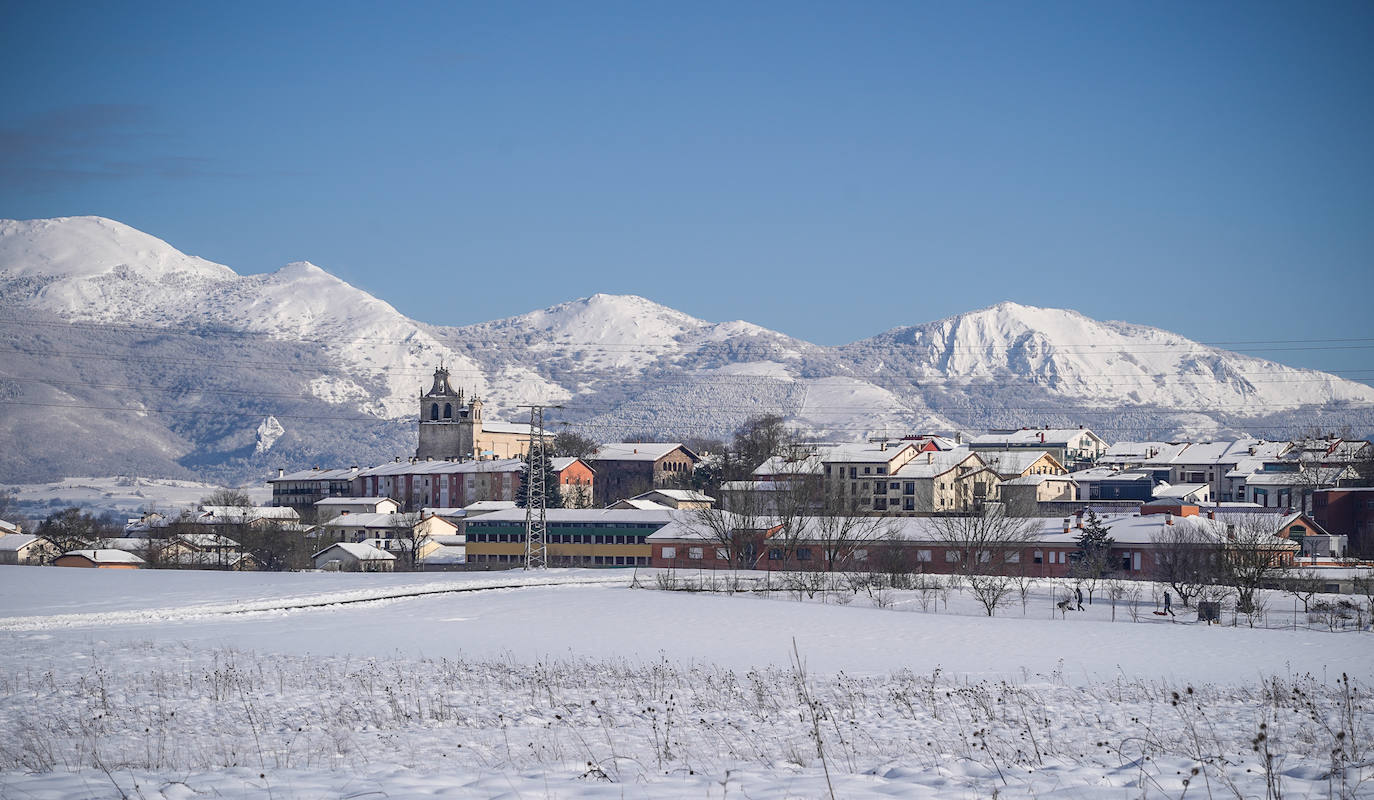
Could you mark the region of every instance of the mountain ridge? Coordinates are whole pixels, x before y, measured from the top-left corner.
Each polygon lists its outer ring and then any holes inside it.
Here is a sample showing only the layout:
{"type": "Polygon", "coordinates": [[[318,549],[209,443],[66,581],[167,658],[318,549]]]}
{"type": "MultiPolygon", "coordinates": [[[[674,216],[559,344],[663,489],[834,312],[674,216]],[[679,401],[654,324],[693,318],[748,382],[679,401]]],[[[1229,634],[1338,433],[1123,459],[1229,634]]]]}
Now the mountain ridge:
{"type": "Polygon", "coordinates": [[[1058,420],[1147,438],[1341,422],[1374,428],[1374,387],[1222,350],[1162,329],[1007,301],[933,322],[897,327],[839,346],[821,346],[741,320],[709,322],[640,296],[599,293],[498,320],[454,327],[419,322],[306,260],[270,272],[243,276],[111,219],[75,217],[52,220],[0,221],[0,300],[33,324],[2,326],[8,354],[0,375],[6,420],[0,424],[0,479],[52,475],[86,463],[123,464],[114,448],[90,458],[54,456],[28,441],[51,442],[76,453],[94,439],[147,450],[132,462],[170,477],[254,474],[276,463],[354,463],[406,455],[413,450],[415,397],[439,362],[449,367],[459,385],[488,399],[489,416],[511,418],[523,403],[566,404],[561,420],[605,441],[634,434],[723,437],[752,413],[781,413],[816,438],[851,439],[935,429],[1017,427],[1025,422],[1058,420]],[[49,413],[62,408],[88,407],[86,413],[49,413]]]}

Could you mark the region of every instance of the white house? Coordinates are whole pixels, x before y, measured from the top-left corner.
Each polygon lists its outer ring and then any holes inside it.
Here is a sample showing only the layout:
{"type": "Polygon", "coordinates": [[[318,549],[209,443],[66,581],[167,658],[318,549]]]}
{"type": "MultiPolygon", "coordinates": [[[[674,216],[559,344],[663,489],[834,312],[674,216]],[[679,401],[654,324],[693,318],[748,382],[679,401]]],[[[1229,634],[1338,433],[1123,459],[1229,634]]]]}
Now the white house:
{"type": "Polygon", "coordinates": [[[394,554],[363,543],[342,542],[333,544],[314,554],[312,558],[316,569],[336,571],[387,572],[393,571],[396,559],[394,554]]]}

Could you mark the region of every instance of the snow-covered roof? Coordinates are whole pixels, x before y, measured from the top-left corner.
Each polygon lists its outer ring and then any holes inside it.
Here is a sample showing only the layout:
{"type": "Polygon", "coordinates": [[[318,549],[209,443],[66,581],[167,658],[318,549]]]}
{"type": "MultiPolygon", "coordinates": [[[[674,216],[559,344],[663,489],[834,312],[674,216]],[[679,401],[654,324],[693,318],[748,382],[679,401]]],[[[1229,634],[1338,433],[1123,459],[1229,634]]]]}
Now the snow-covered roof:
{"type": "Polygon", "coordinates": [[[671,506],[655,502],[651,500],[640,498],[631,498],[617,501],[611,505],[616,509],[628,509],[650,510],[671,508],[671,506]]]}
{"type": "Polygon", "coordinates": [[[1139,442],[1123,441],[1110,444],[1098,460],[1098,464],[1137,464],[1153,458],[1172,449],[1181,450],[1185,445],[1176,445],[1166,442],[1139,442]]]}
{"type": "Polygon", "coordinates": [[[680,502],[714,502],[715,498],[709,496],[703,493],[692,490],[664,488],[665,489],[655,489],[640,495],[635,499],[648,497],[655,494],[661,495],[680,502]]]}
{"type": "Polygon", "coordinates": [[[1021,449],[1017,450],[980,450],[976,453],[988,465],[1000,474],[1019,474],[1030,468],[1036,461],[1044,458],[1050,458],[1059,467],[1059,463],[1048,451],[1031,449],[1021,449]]]}
{"type": "Polygon", "coordinates": [[[232,524],[244,524],[259,520],[299,521],[299,514],[294,508],[288,507],[264,506],[243,507],[237,506],[215,506],[201,505],[200,515],[192,520],[203,524],[225,523],[232,524]]]}
{"type": "Polygon", "coordinates": [[[99,549],[74,550],[63,554],[65,556],[80,556],[96,563],[120,563],[141,564],[146,563],[143,559],[132,553],[120,549],[103,548],[99,549]]]}
{"type": "Polygon", "coordinates": [[[917,454],[915,458],[892,473],[891,477],[895,479],[927,479],[944,474],[958,467],[965,465],[974,468],[981,468],[985,465],[980,459],[980,455],[964,448],[947,451],[929,451],[917,454]]]}
{"type": "MultiPolygon", "coordinates": [[[[673,509],[665,506],[655,509],[546,509],[546,523],[551,524],[583,522],[605,524],[610,523],[663,524],[671,520],[674,515],[695,513],[690,510],[673,509]]],[[[469,527],[490,524],[524,523],[526,510],[517,508],[486,514],[467,521],[469,527]]]]}
{"type": "Polygon", "coordinates": [[[1157,499],[1183,499],[1195,494],[1206,491],[1210,488],[1208,484],[1200,483],[1181,483],[1172,485],[1160,483],[1152,492],[1152,496],[1157,499]]]}
{"type": "Polygon", "coordinates": [[[24,534],[9,534],[4,536],[0,536],[0,551],[9,552],[16,552],[38,540],[39,536],[24,534]]]}
{"type": "Polygon", "coordinates": [[[513,501],[483,500],[485,501],[476,501],[464,507],[463,510],[470,515],[476,513],[487,514],[491,512],[510,510],[516,508],[517,504],[513,501]]]}
{"type": "Polygon", "coordinates": [[[932,445],[939,450],[949,450],[961,446],[960,440],[942,435],[931,434],[902,437],[902,441],[915,443],[921,447],[928,443],[932,445]]]}
{"type": "Polygon", "coordinates": [[[17,534],[21,532],[20,528],[17,524],[4,520],[0,519],[0,536],[17,534]]]}
{"type": "Polygon", "coordinates": [[[384,502],[397,502],[391,498],[385,497],[329,497],[315,502],[314,505],[318,507],[343,506],[366,505],[374,505],[384,502]]]}
{"type": "Polygon", "coordinates": [[[1333,485],[1339,480],[1357,477],[1357,473],[1350,467],[1341,466],[1328,468],[1313,468],[1300,472],[1260,472],[1246,476],[1244,481],[1247,486],[1301,486],[1312,487],[1333,485]]]}
{"type": "Polygon", "coordinates": [[[177,535],[178,539],[194,547],[220,548],[225,547],[238,547],[240,543],[231,538],[217,534],[209,533],[186,533],[177,535]]]}
{"type": "Polygon", "coordinates": [[[103,539],[98,542],[103,549],[117,550],[136,553],[146,551],[150,546],[150,540],[145,537],[116,537],[103,539]]]}
{"type": "Polygon", "coordinates": [[[408,529],[416,522],[412,515],[397,513],[349,513],[336,516],[326,522],[322,523],[323,527],[338,528],[404,529],[408,529]]]}
{"type": "Polygon", "coordinates": [[[898,459],[900,453],[902,458],[908,457],[916,447],[915,443],[898,441],[887,443],[846,443],[826,446],[819,448],[817,456],[818,460],[825,463],[864,463],[887,464],[898,459]]]}
{"type": "Polygon", "coordinates": [[[331,545],[312,555],[312,560],[334,549],[338,549],[361,561],[379,560],[383,561],[396,560],[395,555],[368,544],[344,542],[340,542],[331,545]]]}
{"type": "Polygon", "coordinates": [[[1077,483],[1070,475],[1032,474],[1002,481],[1001,486],[1033,486],[1052,481],[1068,483],[1077,483]]]}
{"type": "Polygon", "coordinates": [[[286,473],[268,480],[268,483],[281,482],[296,482],[318,480],[332,480],[336,481],[351,480],[359,474],[359,470],[356,466],[347,468],[329,468],[323,469],[315,468],[286,473]]]}
{"type": "MultiPolygon", "coordinates": [[[[554,472],[561,472],[565,470],[573,464],[582,460],[576,457],[555,457],[548,460],[554,472]]],[[[590,465],[583,464],[590,470],[590,465]]]]}
{"type": "Polygon", "coordinates": [[[445,518],[460,518],[467,515],[467,510],[462,508],[444,507],[425,507],[421,509],[421,517],[437,516],[445,518]]]}
{"type": "Polygon", "coordinates": [[[655,461],[680,448],[695,460],[697,455],[680,443],[608,443],[600,446],[588,459],[594,461],[655,461]]]}
{"type": "Polygon", "coordinates": [[[1102,466],[1095,466],[1069,473],[1066,477],[1070,478],[1076,481],[1085,481],[1100,480],[1113,477],[1122,473],[1117,469],[1112,467],[1102,466]]]}
{"type": "MultiPolygon", "coordinates": [[[[527,423],[492,421],[482,420],[482,430],[485,432],[497,433],[516,434],[528,437],[531,432],[531,426],[527,423]]],[[[550,435],[546,431],[542,434],[546,436],[550,435]]]]}
{"type": "Polygon", "coordinates": [[[509,459],[473,460],[464,461],[426,460],[392,462],[363,470],[359,475],[363,477],[428,474],[459,474],[493,472],[514,472],[523,470],[523,460],[516,458],[509,459]]]}
{"type": "Polygon", "coordinates": [[[1089,430],[1081,428],[1059,429],[1027,428],[1014,431],[994,432],[973,437],[971,444],[978,448],[995,448],[1002,445],[1014,447],[1045,445],[1059,447],[1067,447],[1071,441],[1075,441],[1081,436],[1086,434],[1093,438],[1099,438],[1089,430]]]}

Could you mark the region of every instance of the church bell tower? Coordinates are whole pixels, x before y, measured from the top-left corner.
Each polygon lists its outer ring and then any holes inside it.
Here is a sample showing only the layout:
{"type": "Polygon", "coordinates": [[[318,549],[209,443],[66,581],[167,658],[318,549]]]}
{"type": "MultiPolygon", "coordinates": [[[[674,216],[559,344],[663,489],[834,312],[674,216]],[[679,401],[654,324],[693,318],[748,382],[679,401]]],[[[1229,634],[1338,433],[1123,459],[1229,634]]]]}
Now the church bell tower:
{"type": "Polygon", "coordinates": [[[464,392],[460,389],[455,391],[451,386],[447,369],[441,366],[435,370],[432,388],[419,396],[419,432],[416,458],[422,460],[469,459],[473,457],[473,425],[475,421],[470,415],[469,409],[464,403],[464,392]]]}

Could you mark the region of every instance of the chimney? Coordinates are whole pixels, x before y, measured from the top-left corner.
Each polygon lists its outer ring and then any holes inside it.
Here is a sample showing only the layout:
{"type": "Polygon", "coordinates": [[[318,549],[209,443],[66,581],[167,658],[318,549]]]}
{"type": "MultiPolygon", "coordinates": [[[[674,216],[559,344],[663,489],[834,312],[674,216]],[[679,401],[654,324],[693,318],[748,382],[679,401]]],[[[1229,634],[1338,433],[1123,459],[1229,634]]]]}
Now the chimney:
{"type": "Polygon", "coordinates": [[[1216,513],[1214,509],[1208,511],[1207,518],[1210,520],[1216,520],[1216,513]]]}
{"type": "Polygon", "coordinates": [[[284,476],[284,468],[279,467],[277,470],[277,477],[280,478],[284,476]]]}
{"type": "Polygon", "coordinates": [[[1164,516],[1165,517],[1164,521],[1166,525],[1173,525],[1173,512],[1166,512],[1164,516]]]}
{"type": "Polygon", "coordinates": [[[927,464],[933,464],[933,451],[927,451],[927,464]]]}
{"type": "Polygon", "coordinates": [[[1072,526],[1070,518],[1063,518],[1063,533],[1067,534],[1071,532],[1072,526]]]}
{"type": "Polygon", "coordinates": [[[880,452],[885,452],[887,448],[887,443],[885,440],[879,442],[879,448],[880,452]]]}

